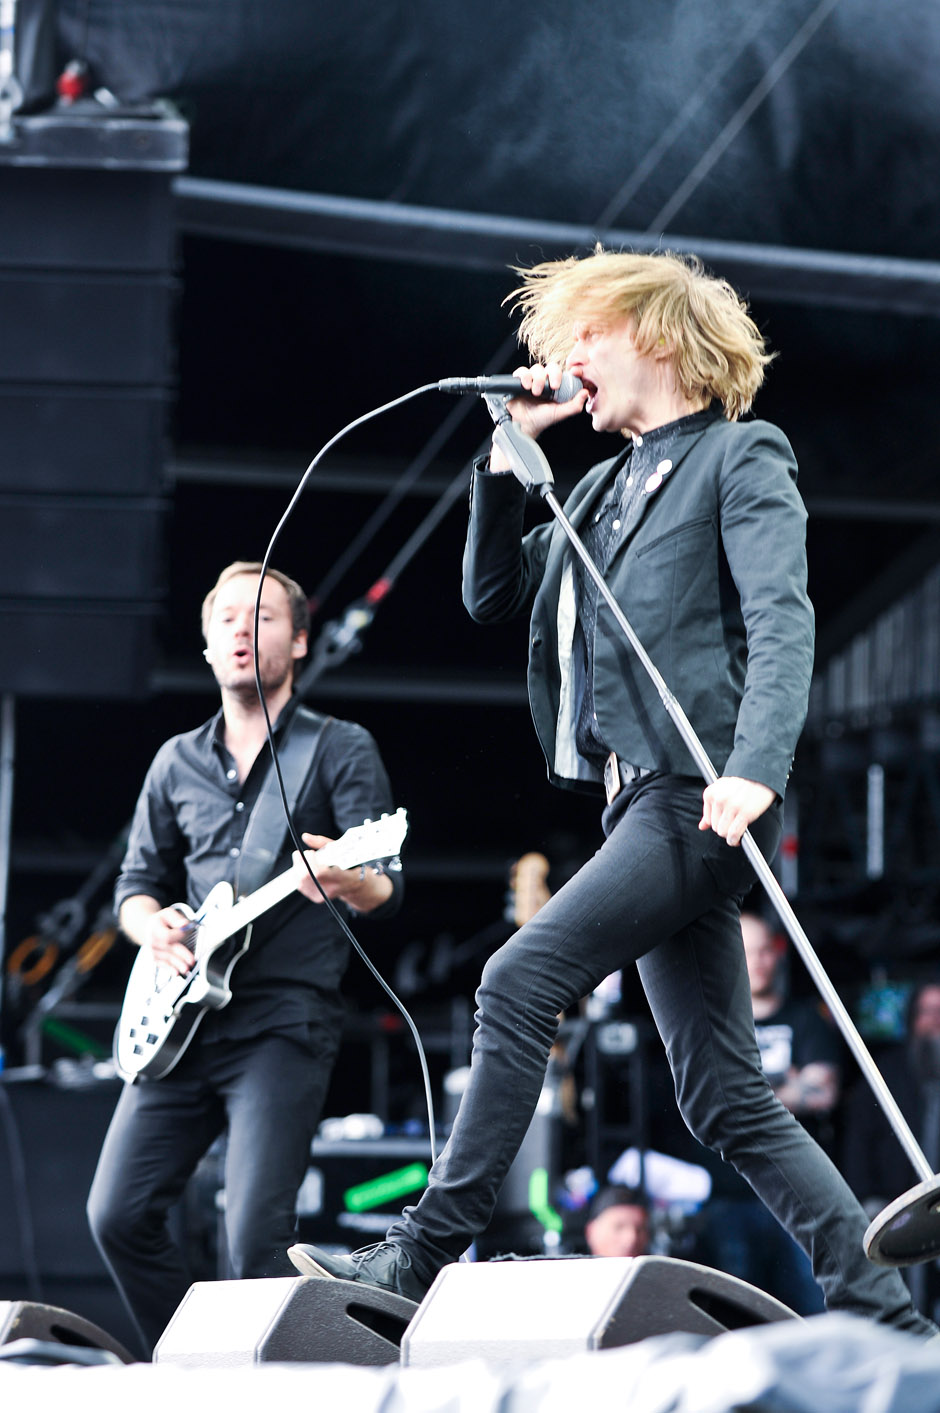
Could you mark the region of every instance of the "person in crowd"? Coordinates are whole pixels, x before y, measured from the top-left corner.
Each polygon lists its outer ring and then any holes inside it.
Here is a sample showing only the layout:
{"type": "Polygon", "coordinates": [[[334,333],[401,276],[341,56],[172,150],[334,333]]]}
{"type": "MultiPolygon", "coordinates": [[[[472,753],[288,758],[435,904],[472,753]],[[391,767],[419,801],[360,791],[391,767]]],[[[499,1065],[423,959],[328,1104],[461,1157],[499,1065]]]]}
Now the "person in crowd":
{"type": "Polygon", "coordinates": [[[648,1254],[651,1234],[649,1204],[643,1192],[638,1189],[615,1185],[601,1188],[591,1200],[585,1225],[585,1239],[590,1255],[610,1257],[636,1257],[648,1254]]]}
{"type": "MultiPolygon", "coordinates": [[[[841,1096],[841,1049],[838,1036],[816,1001],[790,995],[788,980],[788,950],[786,940],[757,912],[744,912],[741,924],[757,1041],[763,1070],[779,1100],[795,1115],[816,1140],[831,1148],[831,1122],[841,1096]]],[[[706,1156],[706,1164],[712,1176],[712,1197],[704,1209],[698,1249],[704,1261],[769,1292],[802,1316],[823,1311],[823,1297],[806,1256],[734,1171],[706,1156]]]]}
{"type": "MultiPolygon", "coordinates": [[[[940,979],[923,979],[914,986],[908,1001],[903,1042],[881,1050],[876,1059],[883,1078],[935,1173],[940,1167],[940,979]]],[[[847,1178],[871,1218],[916,1183],[917,1175],[868,1085],[860,1080],[850,1092],[845,1114],[842,1164],[847,1178]]],[[[904,1271],[918,1309],[936,1319],[940,1313],[940,1263],[933,1261],[904,1271]]]]}

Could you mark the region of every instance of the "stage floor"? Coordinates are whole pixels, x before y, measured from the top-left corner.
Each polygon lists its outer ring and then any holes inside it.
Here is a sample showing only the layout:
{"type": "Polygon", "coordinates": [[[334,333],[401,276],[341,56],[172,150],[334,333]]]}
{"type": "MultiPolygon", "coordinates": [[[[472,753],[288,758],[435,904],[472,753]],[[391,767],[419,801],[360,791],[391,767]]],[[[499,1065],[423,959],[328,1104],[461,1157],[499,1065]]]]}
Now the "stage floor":
{"type": "Polygon", "coordinates": [[[630,1413],[731,1413],[749,1409],[767,1413],[940,1413],[940,1340],[930,1343],[848,1316],[832,1314],[724,1334],[712,1339],[682,1334],[661,1335],[621,1348],[499,1369],[476,1359],[437,1369],[366,1368],[343,1364],[261,1364],[248,1367],[199,1369],[140,1364],[114,1367],[38,1367],[0,1361],[0,1394],[7,1408],[59,1405],[74,1413],[126,1413],[126,1408],[172,1408],[175,1413],[202,1413],[206,1407],[314,1408],[325,1413],[569,1413],[578,1410],[628,1409],[630,1413]]]}

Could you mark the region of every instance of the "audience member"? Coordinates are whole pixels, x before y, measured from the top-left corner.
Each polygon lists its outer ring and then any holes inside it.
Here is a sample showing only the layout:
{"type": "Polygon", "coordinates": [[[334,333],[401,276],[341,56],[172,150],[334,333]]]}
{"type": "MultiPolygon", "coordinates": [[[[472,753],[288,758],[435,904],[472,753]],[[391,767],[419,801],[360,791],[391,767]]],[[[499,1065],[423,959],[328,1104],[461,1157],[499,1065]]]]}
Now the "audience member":
{"type": "Polygon", "coordinates": [[[590,1253],[595,1256],[614,1257],[634,1257],[647,1254],[650,1240],[650,1220],[649,1207],[644,1194],[638,1189],[619,1186],[608,1186],[599,1190],[591,1201],[585,1226],[585,1239],[590,1253]]]}
{"type": "MultiPolygon", "coordinates": [[[[839,1037],[824,1016],[818,1002],[792,997],[787,984],[787,943],[759,915],[743,912],[741,922],[759,1048],[764,1069],[779,1099],[825,1147],[830,1137],[824,1128],[840,1099],[841,1083],[839,1037]]],[[[806,1256],[769,1214],[748,1187],[727,1164],[706,1161],[713,1180],[712,1197],[705,1209],[699,1252],[701,1259],[774,1295],[800,1315],[821,1313],[825,1305],[806,1256]]]]}
{"type": "MultiPolygon", "coordinates": [[[[935,1172],[940,1164],[940,980],[920,982],[909,999],[905,1041],[876,1055],[876,1061],[887,1085],[935,1172]]],[[[844,1174],[871,1217],[918,1181],[917,1175],[866,1081],[857,1082],[846,1105],[843,1165],[844,1174]]],[[[940,1274],[937,1261],[905,1270],[916,1307],[925,1314],[940,1309],[940,1274]]]]}

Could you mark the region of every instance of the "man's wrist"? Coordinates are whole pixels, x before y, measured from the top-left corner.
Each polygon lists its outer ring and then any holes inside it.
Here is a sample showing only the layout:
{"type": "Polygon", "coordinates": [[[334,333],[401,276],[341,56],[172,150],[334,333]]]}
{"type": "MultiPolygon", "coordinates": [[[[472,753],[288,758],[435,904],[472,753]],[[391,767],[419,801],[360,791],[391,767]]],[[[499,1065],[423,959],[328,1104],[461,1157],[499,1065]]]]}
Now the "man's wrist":
{"type": "Polygon", "coordinates": [[[492,456],[489,454],[478,459],[474,464],[474,469],[482,475],[491,476],[511,476],[513,473],[511,467],[507,466],[504,468],[494,468],[492,464],[492,456]]]}
{"type": "Polygon", "coordinates": [[[356,913],[369,913],[388,901],[394,890],[394,886],[386,868],[381,864],[370,864],[363,866],[358,876],[356,885],[350,888],[343,900],[349,908],[356,913]]]}

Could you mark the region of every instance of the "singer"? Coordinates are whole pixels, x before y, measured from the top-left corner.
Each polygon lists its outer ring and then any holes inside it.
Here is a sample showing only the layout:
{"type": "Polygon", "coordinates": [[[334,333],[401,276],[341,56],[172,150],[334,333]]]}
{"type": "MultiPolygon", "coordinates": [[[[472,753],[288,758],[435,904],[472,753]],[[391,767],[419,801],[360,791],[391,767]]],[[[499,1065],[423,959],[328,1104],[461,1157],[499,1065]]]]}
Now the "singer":
{"type": "Polygon", "coordinates": [[[455,1260],[488,1222],[503,1180],[534,1114],[559,1016],[616,969],[635,961],[672,1069],[679,1108],[691,1132],[733,1165],[808,1255],[828,1306],[931,1337],[937,1329],[915,1311],[899,1273],[869,1264],[862,1249],[867,1218],[835,1167],[771,1091],[757,1049],[738,910],[754,876],[739,841],[748,827],[767,858],[779,845],[783,796],[807,705],[813,658],[813,611],[806,592],[805,511],[796,488],[796,464],[786,437],[766,421],[743,421],[773,359],[744,304],[729,285],[706,274],[696,259],[599,251],[589,257],[543,263],[523,272],[514,307],[522,312],[520,337],[535,362],[515,374],[530,393],[507,403],[514,422],[535,439],[559,421],[586,412],[595,431],[622,437],[622,446],[583,477],[564,508],[648,652],[689,717],[721,775],[707,789],[650,681],[558,525],[550,522],[523,537],[524,491],[497,448],[475,468],[464,570],[464,603],[480,623],[531,614],[529,680],[532,713],[552,784],[601,794],[604,844],[570,881],[487,962],[481,981],[470,1079],[452,1132],[420,1201],[389,1229],[387,1241],[345,1257],[294,1246],[291,1259],[300,1271],[372,1283],[420,1301],[440,1267],[455,1260]],[[581,380],[582,390],[564,403],[536,400],[567,371],[581,380]]]}

